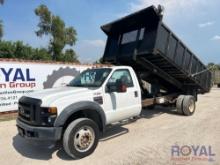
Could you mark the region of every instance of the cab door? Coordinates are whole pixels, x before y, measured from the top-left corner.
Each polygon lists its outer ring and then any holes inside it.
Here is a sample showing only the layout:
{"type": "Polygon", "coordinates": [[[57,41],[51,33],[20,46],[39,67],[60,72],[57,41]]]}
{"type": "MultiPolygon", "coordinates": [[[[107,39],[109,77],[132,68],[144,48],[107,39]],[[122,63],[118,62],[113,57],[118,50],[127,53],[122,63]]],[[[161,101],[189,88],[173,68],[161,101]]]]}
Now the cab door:
{"type": "Polygon", "coordinates": [[[106,112],[106,116],[107,124],[129,118],[130,117],[139,115],[141,108],[141,99],[140,92],[135,85],[134,81],[133,81],[129,70],[127,69],[119,69],[114,71],[108,81],[105,87],[104,100],[104,108],[106,112]],[[118,82],[122,82],[126,87],[126,91],[122,92],[116,90],[118,89],[112,90],[108,90],[109,86],[117,88],[117,84],[118,82]]]}

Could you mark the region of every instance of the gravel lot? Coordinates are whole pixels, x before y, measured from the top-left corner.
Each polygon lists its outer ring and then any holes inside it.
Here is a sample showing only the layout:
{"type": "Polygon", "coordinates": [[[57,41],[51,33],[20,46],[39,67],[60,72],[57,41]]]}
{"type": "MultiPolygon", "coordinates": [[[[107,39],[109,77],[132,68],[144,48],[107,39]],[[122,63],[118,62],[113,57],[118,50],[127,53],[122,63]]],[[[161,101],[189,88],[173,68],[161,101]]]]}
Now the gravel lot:
{"type": "MultiPolygon", "coordinates": [[[[0,122],[0,165],[32,165],[51,164],[55,165],[62,164],[88,164],[94,165],[101,164],[125,164],[123,165],[146,164],[148,165],[153,164],[157,165],[160,164],[174,164],[178,165],[193,164],[204,165],[202,164],[216,165],[220,165],[220,89],[213,88],[211,92],[205,95],[199,96],[199,100],[197,103],[197,108],[195,114],[190,117],[181,116],[172,111],[167,108],[157,107],[153,110],[143,110],[142,116],[139,120],[131,122],[125,122],[113,127],[108,128],[108,130],[100,141],[98,146],[94,153],[90,156],[80,160],[71,160],[59,146],[54,146],[48,143],[27,142],[18,136],[15,124],[15,121],[0,122]],[[198,156],[202,151],[203,155],[195,157],[198,160],[172,160],[171,150],[173,145],[180,146],[199,146],[198,151],[198,156]],[[202,146],[206,148],[206,152],[209,153],[208,146],[211,146],[211,152],[216,155],[212,157],[212,161],[204,156],[204,150],[201,151],[202,146]]],[[[188,157],[193,158],[193,151],[188,157]]],[[[184,158],[182,155],[176,158],[184,158]]]]}

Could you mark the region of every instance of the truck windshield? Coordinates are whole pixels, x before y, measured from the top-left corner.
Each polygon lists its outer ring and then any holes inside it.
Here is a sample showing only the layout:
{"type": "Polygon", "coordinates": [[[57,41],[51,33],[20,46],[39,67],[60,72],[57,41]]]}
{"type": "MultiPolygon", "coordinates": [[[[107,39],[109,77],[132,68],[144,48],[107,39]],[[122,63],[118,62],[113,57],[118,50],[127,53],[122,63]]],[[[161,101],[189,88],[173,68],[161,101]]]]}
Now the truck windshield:
{"type": "Polygon", "coordinates": [[[73,79],[67,86],[76,87],[100,87],[105,80],[108,76],[111,71],[111,69],[109,68],[99,68],[95,69],[89,69],[84,71],[73,79]]]}

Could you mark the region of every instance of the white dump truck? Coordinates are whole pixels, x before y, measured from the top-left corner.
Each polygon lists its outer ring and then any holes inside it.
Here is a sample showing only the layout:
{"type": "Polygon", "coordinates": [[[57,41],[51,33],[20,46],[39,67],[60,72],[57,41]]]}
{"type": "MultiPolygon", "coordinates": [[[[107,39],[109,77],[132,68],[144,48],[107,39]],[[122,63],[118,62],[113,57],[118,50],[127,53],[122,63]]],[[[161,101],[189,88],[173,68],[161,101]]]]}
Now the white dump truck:
{"type": "Polygon", "coordinates": [[[152,6],[141,11],[109,24],[102,26],[102,29],[108,36],[105,52],[103,58],[103,62],[114,64],[113,66],[104,67],[85,70],[77,76],[65,87],[55,88],[38,91],[22,97],[19,101],[17,124],[19,134],[26,139],[61,141],[64,149],[68,155],[74,158],[81,158],[89,155],[94,151],[98,143],[100,135],[104,132],[107,125],[127,119],[136,117],[140,115],[143,107],[158,105],[167,105],[176,106],[177,112],[184,115],[189,116],[195,112],[195,103],[197,99],[197,94],[208,92],[211,86],[210,71],[205,72],[206,68],[196,56],[162,23],[161,10],[152,6]],[[151,90],[147,89],[144,82],[149,82],[151,85],[151,90]]]}

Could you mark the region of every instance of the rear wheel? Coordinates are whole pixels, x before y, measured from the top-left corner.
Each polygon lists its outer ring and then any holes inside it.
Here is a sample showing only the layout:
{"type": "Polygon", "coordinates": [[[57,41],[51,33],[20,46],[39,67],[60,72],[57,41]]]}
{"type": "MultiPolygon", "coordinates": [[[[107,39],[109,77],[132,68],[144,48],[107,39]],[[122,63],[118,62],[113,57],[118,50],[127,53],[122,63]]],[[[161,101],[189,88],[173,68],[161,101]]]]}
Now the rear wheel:
{"type": "Polygon", "coordinates": [[[98,143],[99,137],[99,130],[97,124],[93,121],[87,118],[79,118],[70,123],[66,130],[65,130],[63,138],[63,147],[66,153],[73,158],[76,159],[85,157],[91,154],[95,149],[98,143]]]}
{"type": "Polygon", "coordinates": [[[176,104],[176,106],[178,114],[181,114],[182,116],[183,112],[183,103],[184,95],[180,95],[177,99],[176,104]]]}
{"type": "Polygon", "coordinates": [[[196,108],[195,99],[193,96],[189,95],[185,96],[184,95],[183,104],[183,114],[187,116],[190,116],[194,114],[192,113],[194,113],[196,108]]]}

